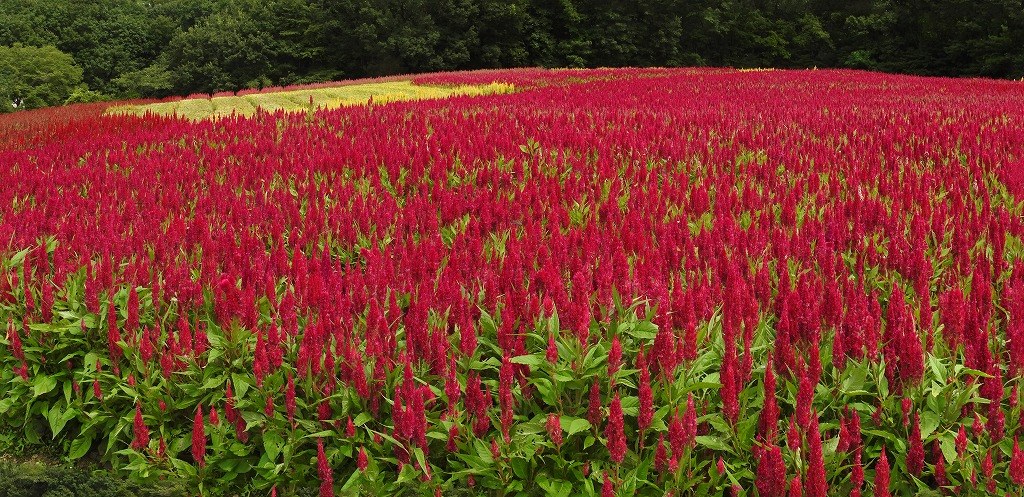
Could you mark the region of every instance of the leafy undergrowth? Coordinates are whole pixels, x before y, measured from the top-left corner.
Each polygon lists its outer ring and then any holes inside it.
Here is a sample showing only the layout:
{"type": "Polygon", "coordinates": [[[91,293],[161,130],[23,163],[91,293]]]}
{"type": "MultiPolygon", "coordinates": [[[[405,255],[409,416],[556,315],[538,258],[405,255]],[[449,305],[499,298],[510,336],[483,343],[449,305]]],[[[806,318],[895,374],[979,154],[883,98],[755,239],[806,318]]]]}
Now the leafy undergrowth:
{"type": "Polygon", "coordinates": [[[91,470],[46,462],[14,462],[0,459],[0,495],[7,497],[179,497],[190,493],[184,483],[163,482],[150,484],[138,484],[101,470],[91,470]]]}
{"type": "Polygon", "coordinates": [[[0,303],[0,426],[27,447],[48,446],[70,461],[92,459],[139,484],[184,480],[190,493],[206,495],[760,495],[1020,495],[1024,477],[1019,390],[1024,363],[1024,107],[1024,86],[1014,82],[918,78],[849,71],[610,70],[512,71],[422,76],[425,85],[511,83],[517,92],[209,120],[85,113],[70,124],[34,123],[32,138],[0,147],[0,303]]]}

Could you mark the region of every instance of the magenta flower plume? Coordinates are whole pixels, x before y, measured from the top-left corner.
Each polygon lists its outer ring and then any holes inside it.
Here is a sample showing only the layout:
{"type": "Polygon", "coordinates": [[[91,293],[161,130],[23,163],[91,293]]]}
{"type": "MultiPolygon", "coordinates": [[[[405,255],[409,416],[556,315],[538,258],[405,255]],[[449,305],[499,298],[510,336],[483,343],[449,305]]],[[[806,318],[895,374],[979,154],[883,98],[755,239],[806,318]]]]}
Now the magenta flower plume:
{"type": "Polygon", "coordinates": [[[616,392],[610,405],[608,421],[605,432],[610,457],[613,462],[618,463],[622,462],[626,454],[627,448],[624,431],[624,420],[621,402],[618,392],[616,392]]]}

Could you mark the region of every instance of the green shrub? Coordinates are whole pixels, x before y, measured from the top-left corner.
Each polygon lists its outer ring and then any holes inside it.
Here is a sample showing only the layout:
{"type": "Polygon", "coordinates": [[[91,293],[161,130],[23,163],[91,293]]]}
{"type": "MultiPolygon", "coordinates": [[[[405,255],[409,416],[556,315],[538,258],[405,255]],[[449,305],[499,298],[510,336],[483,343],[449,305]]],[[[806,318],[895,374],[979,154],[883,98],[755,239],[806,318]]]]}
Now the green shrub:
{"type": "Polygon", "coordinates": [[[22,463],[2,462],[0,466],[0,496],[7,497],[166,497],[187,495],[187,491],[181,484],[170,482],[141,486],[116,477],[112,474],[102,471],[90,471],[85,469],[67,466],[38,463],[22,463]]]}

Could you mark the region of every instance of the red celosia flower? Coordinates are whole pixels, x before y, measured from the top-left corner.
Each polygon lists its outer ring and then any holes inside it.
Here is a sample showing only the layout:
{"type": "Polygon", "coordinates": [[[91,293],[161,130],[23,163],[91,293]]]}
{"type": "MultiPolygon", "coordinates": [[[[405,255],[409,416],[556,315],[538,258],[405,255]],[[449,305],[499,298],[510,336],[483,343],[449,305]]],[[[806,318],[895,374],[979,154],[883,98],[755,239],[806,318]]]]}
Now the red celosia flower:
{"type": "Polygon", "coordinates": [[[455,452],[457,449],[457,440],[459,433],[459,429],[457,424],[453,424],[449,430],[448,438],[446,446],[446,450],[450,452],[455,452]]]}
{"type": "Polygon", "coordinates": [[[955,446],[958,456],[962,457],[966,449],[968,440],[967,436],[967,432],[965,426],[961,423],[955,442],[955,446]]]}
{"type": "Polygon", "coordinates": [[[601,410],[602,404],[599,385],[596,379],[591,385],[588,403],[588,420],[594,427],[599,427],[602,417],[601,410]]]}
{"type": "Polygon", "coordinates": [[[320,497],[334,497],[333,478],[332,469],[326,456],[322,439],[317,439],[317,451],[318,473],[321,484],[319,493],[320,497]]]}
{"type": "Polygon", "coordinates": [[[883,446],[879,459],[876,465],[874,487],[874,497],[889,497],[890,495],[889,487],[890,481],[890,469],[885,447],[883,446]]]}
{"type": "Polygon", "coordinates": [[[813,401],[815,385],[812,381],[813,380],[806,367],[801,369],[800,373],[796,407],[796,419],[799,426],[805,427],[809,426],[813,405],[813,401]]]}
{"type": "Polygon", "coordinates": [[[547,417],[546,427],[549,437],[556,447],[560,447],[562,443],[562,429],[559,415],[555,413],[550,413],[547,417]]]}
{"type": "Polygon", "coordinates": [[[637,355],[636,366],[639,370],[638,393],[639,406],[638,417],[638,428],[642,432],[651,424],[654,412],[653,407],[653,397],[651,385],[650,372],[647,366],[647,362],[642,348],[637,355]]]}
{"type": "Polygon", "coordinates": [[[1024,453],[1019,446],[1018,437],[1015,435],[1009,471],[1012,481],[1018,485],[1024,485],[1024,453]]]}
{"type": "Polygon", "coordinates": [[[668,458],[665,447],[664,433],[660,433],[658,441],[656,445],[655,454],[655,467],[658,472],[663,472],[667,469],[668,463],[668,458]]]}
{"type": "Polygon", "coordinates": [[[764,440],[773,441],[776,435],[777,428],[780,411],[778,405],[775,395],[776,383],[773,365],[771,358],[769,358],[765,368],[765,373],[763,387],[764,403],[759,416],[758,425],[758,431],[764,440]]]}
{"type": "Polygon", "coordinates": [[[985,423],[981,419],[980,415],[975,411],[972,427],[972,431],[975,438],[980,438],[985,430],[985,423]]]}
{"type": "Polygon", "coordinates": [[[627,448],[624,432],[624,422],[621,401],[618,392],[616,392],[610,404],[608,423],[605,432],[609,453],[612,461],[619,464],[623,461],[627,448]]]}
{"type": "Polygon", "coordinates": [[[603,479],[601,495],[603,497],[615,497],[615,489],[613,483],[610,479],[607,471],[605,471],[603,475],[603,479]]]}
{"type": "Polygon", "coordinates": [[[607,372],[610,379],[611,377],[614,383],[615,374],[620,369],[622,360],[622,347],[618,335],[614,335],[612,341],[608,354],[607,372]]]}
{"type": "Polygon", "coordinates": [[[849,452],[851,445],[851,441],[845,417],[840,415],[839,428],[838,443],[836,448],[836,452],[849,452]]]}
{"type": "Polygon", "coordinates": [[[803,494],[800,477],[798,475],[793,477],[790,483],[789,492],[789,497],[803,497],[803,494]]]}
{"type": "Polygon", "coordinates": [[[847,429],[850,439],[850,447],[853,448],[860,447],[861,443],[861,433],[860,416],[858,411],[851,409],[850,412],[847,429]]]}
{"type": "Polygon", "coordinates": [[[934,474],[935,482],[938,487],[945,487],[949,485],[949,482],[946,474],[945,463],[945,459],[943,455],[939,453],[937,461],[935,465],[934,474]]]}
{"type": "Polygon", "coordinates": [[[546,359],[549,363],[553,364],[557,362],[558,358],[558,350],[554,335],[550,333],[546,353],[546,359]]]}
{"type": "Polygon", "coordinates": [[[915,412],[913,416],[909,438],[909,446],[906,463],[908,471],[915,476],[920,476],[924,466],[924,453],[923,444],[920,427],[920,418],[919,413],[915,412]]]}
{"type": "Polygon", "coordinates": [[[759,496],[766,497],[783,497],[786,492],[786,484],[785,465],[780,448],[774,444],[770,444],[761,451],[761,455],[757,467],[755,483],[759,496]]]}
{"type": "Polygon", "coordinates": [[[143,419],[141,404],[137,402],[136,407],[133,425],[134,438],[131,447],[139,452],[149,445],[149,431],[143,419]]]}
{"type": "Polygon", "coordinates": [[[9,319],[8,323],[7,334],[13,356],[21,361],[25,361],[23,347],[19,333],[14,325],[13,320],[9,319]]]}
{"type": "Polygon", "coordinates": [[[264,409],[264,413],[267,418],[273,418],[275,413],[274,395],[268,395],[265,402],[264,409]]]}
{"type": "Polygon", "coordinates": [[[722,407],[724,416],[731,424],[735,424],[738,420],[739,412],[739,386],[738,371],[735,344],[727,339],[725,354],[720,372],[722,386],[720,390],[722,402],[722,407]]]}
{"type": "Polygon", "coordinates": [[[854,448],[854,459],[851,471],[851,482],[852,486],[851,497],[858,497],[861,495],[861,491],[864,481],[864,470],[862,462],[862,452],[860,447],[854,448]]]}
{"type": "Polygon", "coordinates": [[[682,419],[683,428],[684,444],[688,447],[692,447],[695,445],[695,441],[697,434],[697,415],[695,405],[695,400],[692,392],[688,394],[687,407],[682,419]]]}
{"type": "Polygon", "coordinates": [[[294,427],[295,425],[296,396],[294,379],[292,375],[288,374],[287,378],[286,395],[285,401],[288,423],[294,427]]]}
{"type": "Polygon", "coordinates": [[[993,477],[994,467],[991,450],[986,452],[986,455],[981,464],[983,474],[986,480],[986,487],[989,493],[991,494],[995,493],[996,483],[993,477]]]}
{"type": "Polygon", "coordinates": [[[202,405],[199,405],[196,411],[193,424],[192,441],[192,447],[191,447],[193,459],[200,468],[205,466],[206,439],[202,405]]]}
{"type": "Polygon", "coordinates": [[[802,442],[801,435],[794,415],[790,419],[787,435],[787,446],[791,452],[796,452],[801,448],[802,442]]]}
{"type": "Polygon", "coordinates": [[[828,488],[826,481],[826,477],[824,463],[821,436],[817,419],[816,411],[812,416],[807,431],[808,453],[808,462],[805,493],[809,497],[826,497],[828,488]]]}
{"type": "Polygon", "coordinates": [[[368,459],[366,451],[364,446],[360,446],[357,458],[357,467],[359,471],[364,472],[368,466],[368,459]]]}
{"type": "Polygon", "coordinates": [[[1000,440],[1004,438],[1005,418],[1005,414],[1001,406],[1001,401],[992,401],[989,405],[988,419],[986,425],[986,429],[988,432],[991,440],[1000,440]]]}
{"type": "Polygon", "coordinates": [[[668,427],[669,440],[673,458],[677,459],[681,456],[683,451],[687,444],[687,436],[686,429],[684,425],[683,416],[681,416],[677,408],[670,421],[668,427]]]}

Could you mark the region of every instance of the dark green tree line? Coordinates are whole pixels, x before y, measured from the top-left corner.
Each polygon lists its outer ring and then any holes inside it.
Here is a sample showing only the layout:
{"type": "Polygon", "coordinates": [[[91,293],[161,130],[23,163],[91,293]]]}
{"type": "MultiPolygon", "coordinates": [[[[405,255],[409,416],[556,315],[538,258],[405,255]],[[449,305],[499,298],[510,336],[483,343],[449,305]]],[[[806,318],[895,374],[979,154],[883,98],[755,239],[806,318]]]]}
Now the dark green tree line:
{"type": "Polygon", "coordinates": [[[52,46],[72,57],[87,87],[110,97],[124,98],[205,92],[412,72],[528,66],[622,66],[847,67],[931,75],[1019,78],[1024,76],[1024,4],[1019,0],[641,0],[627,2],[609,0],[0,0],[0,46],[52,46]]]}

